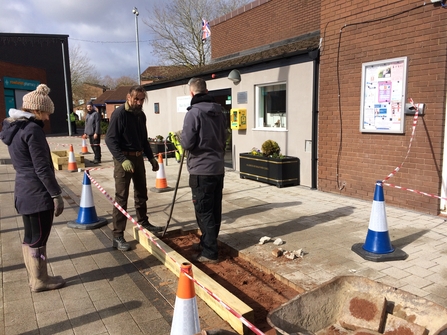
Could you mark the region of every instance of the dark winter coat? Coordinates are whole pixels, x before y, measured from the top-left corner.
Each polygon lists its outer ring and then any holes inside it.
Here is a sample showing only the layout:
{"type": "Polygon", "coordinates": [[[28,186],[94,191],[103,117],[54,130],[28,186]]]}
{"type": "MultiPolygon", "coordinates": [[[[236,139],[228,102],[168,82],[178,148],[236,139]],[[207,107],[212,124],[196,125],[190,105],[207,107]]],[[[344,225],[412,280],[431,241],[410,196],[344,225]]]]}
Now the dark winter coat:
{"type": "Polygon", "coordinates": [[[50,149],[43,128],[43,122],[35,119],[34,114],[14,109],[9,110],[10,117],[4,120],[0,134],[0,139],[7,145],[13,166],[16,171],[15,190],[15,206],[19,214],[26,215],[40,212],[48,210],[54,210],[54,206],[52,197],[59,195],[61,191],[55,176],[54,167],[52,163],[50,149]]]}
{"type": "Polygon", "coordinates": [[[197,94],[191,99],[191,104],[185,116],[183,126],[181,137],[181,142],[183,149],[188,150],[187,161],[187,167],[190,174],[195,175],[217,175],[224,174],[224,161],[225,147],[227,135],[225,116],[222,112],[222,108],[220,104],[216,103],[212,97],[207,94],[197,94]]]}
{"type": "Polygon", "coordinates": [[[154,157],[148,141],[148,135],[146,125],[146,114],[142,111],[132,111],[126,101],[126,103],[115,109],[111,116],[105,140],[107,146],[114,158],[121,163],[127,159],[123,152],[124,151],[130,152],[141,151],[145,154],[148,159],[153,159],[154,157]]]}
{"type": "Polygon", "coordinates": [[[96,134],[99,136],[101,135],[101,120],[100,113],[95,110],[93,110],[89,112],[88,111],[85,120],[85,126],[84,133],[90,136],[96,134]]]}

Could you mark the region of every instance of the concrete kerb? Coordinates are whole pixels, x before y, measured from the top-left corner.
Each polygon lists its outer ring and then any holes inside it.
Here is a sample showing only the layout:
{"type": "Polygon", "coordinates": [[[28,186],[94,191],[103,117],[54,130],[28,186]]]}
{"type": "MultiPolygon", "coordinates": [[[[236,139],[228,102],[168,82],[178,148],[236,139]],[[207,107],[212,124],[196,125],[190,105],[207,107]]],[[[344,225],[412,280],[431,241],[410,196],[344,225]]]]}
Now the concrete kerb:
{"type": "MultiPolygon", "coordinates": [[[[144,232],[137,227],[133,227],[134,238],[150,253],[154,256],[172,272],[179,278],[180,272],[180,265],[185,262],[189,262],[187,259],[175,251],[154,235],[148,232],[152,238],[149,238],[144,232]],[[160,248],[155,244],[156,242],[160,248]]],[[[192,265],[195,280],[200,283],[223,301],[248,321],[254,323],[254,314],[253,309],[213,280],[196,266],[192,265]]],[[[229,323],[234,330],[240,334],[247,334],[249,330],[240,319],[229,311],[219,302],[215,299],[207,292],[197,285],[196,294],[198,296],[225,321],[229,323]]]]}

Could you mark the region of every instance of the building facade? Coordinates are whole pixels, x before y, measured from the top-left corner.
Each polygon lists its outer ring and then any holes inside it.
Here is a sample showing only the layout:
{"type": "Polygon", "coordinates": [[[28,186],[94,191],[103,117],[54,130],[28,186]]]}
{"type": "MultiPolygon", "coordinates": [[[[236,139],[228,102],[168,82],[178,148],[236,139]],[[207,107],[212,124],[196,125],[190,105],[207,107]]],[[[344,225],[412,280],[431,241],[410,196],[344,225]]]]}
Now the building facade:
{"type": "Polygon", "coordinates": [[[55,106],[55,111],[45,128],[46,133],[58,134],[63,133],[67,134],[69,125],[67,117],[72,107],[71,86],[68,46],[68,35],[26,34],[0,33],[0,119],[7,117],[9,108],[21,108],[23,95],[33,90],[41,83],[45,83],[51,89],[50,96],[55,106]]]}
{"type": "Polygon", "coordinates": [[[149,98],[144,107],[148,117],[148,127],[151,138],[160,133],[180,129],[189,101],[187,82],[191,76],[200,76],[207,81],[209,90],[228,111],[237,108],[245,108],[247,117],[246,129],[232,130],[231,165],[238,171],[238,155],[260,145],[268,138],[277,141],[283,154],[298,157],[300,161],[300,185],[324,191],[372,201],[376,181],[384,181],[385,200],[391,205],[437,215],[445,210],[446,167],[445,160],[447,44],[447,9],[439,3],[420,3],[414,0],[400,1],[340,1],[329,3],[317,1],[257,0],[223,17],[211,21],[212,63],[195,72],[167,80],[146,85],[149,98]],[[424,114],[415,119],[409,100],[425,105],[424,114]],[[238,70],[240,80],[236,82],[227,79],[232,70],[238,70]]]}
{"type": "Polygon", "coordinates": [[[445,128],[446,124],[447,22],[447,11],[440,3],[423,3],[413,0],[401,1],[338,1],[332,4],[321,2],[321,35],[323,39],[320,54],[319,141],[318,148],[318,189],[367,200],[373,199],[375,181],[387,179],[386,183],[434,195],[426,196],[391,186],[384,187],[386,201],[392,205],[432,214],[436,214],[445,211],[445,193],[446,181],[445,128]],[[379,90],[379,96],[371,100],[380,107],[385,106],[388,122],[393,116],[393,105],[380,96],[380,85],[392,83],[391,94],[395,94],[397,89],[406,88],[402,93],[407,104],[411,97],[415,103],[425,103],[425,115],[419,117],[414,128],[414,115],[405,115],[405,106],[400,111],[402,132],[394,131],[374,132],[381,129],[382,115],[373,115],[377,125],[368,131],[360,131],[364,126],[360,121],[368,115],[369,81],[379,90]],[[393,60],[407,60],[403,72],[406,79],[403,86],[399,84],[399,77],[391,74],[390,78],[369,78],[367,65],[376,62],[377,69],[395,64],[393,60]],[[392,173],[397,167],[401,167],[398,172],[392,173]],[[362,82],[362,74],[368,75],[362,82]]]}

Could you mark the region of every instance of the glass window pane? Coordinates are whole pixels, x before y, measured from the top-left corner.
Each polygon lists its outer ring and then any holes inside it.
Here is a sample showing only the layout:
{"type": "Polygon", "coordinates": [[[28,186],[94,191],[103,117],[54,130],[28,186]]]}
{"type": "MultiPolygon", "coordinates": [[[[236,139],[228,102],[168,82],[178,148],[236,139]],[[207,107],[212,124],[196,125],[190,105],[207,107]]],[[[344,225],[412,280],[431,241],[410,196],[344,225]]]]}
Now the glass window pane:
{"type": "Polygon", "coordinates": [[[272,85],[258,86],[257,89],[257,121],[257,127],[269,127],[286,128],[286,84],[282,83],[272,85]]]}

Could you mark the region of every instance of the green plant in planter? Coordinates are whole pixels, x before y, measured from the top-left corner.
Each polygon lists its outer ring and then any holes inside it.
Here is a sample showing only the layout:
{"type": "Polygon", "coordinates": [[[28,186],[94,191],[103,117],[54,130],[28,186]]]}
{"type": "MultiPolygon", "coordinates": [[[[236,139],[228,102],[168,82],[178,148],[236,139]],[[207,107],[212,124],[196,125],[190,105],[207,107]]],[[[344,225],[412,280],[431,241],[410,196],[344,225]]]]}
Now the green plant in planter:
{"type": "Polygon", "coordinates": [[[279,156],[280,152],[280,148],[277,142],[276,142],[272,140],[266,140],[262,145],[261,150],[264,156],[270,157],[279,156]]]}
{"type": "Polygon", "coordinates": [[[261,150],[254,148],[249,152],[239,154],[240,163],[239,167],[240,171],[240,177],[268,183],[280,187],[295,185],[299,185],[299,159],[296,157],[281,155],[278,143],[272,140],[266,140],[262,145],[261,150]]]}
{"type": "Polygon", "coordinates": [[[274,158],[284,158],[285,156],[280,153],[280,148],[277,142],[272,140],[266,140],[262,145],[260,150],[256,148],[252,148],[250,152],[251,155],[256,156],[260,156],[274,158]]]}
{"type": "Polygon", "coordinates": [[[155,138],[156,141],[161,142],[163,141],[164,137],[161,135],[157,135],[155,138]]]}

